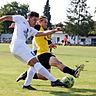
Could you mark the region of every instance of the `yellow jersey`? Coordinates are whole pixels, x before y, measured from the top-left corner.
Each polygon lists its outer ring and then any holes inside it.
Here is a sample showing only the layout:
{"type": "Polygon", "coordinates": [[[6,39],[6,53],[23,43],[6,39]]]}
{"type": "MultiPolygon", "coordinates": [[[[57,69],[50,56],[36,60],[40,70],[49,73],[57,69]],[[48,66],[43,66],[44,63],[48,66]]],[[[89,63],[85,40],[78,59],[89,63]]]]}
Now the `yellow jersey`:
{"type": "MultiPolygon", "coordinates": [[[[39,37],[34,37],[34,41],[37,47],[37,55],[43,54],[44,53],[49,52],[49,48],[48,41],[46,40],[48,40],[47,36],[41,36],[39,37]]],[[[44,30],[41,26],[40,28],[40,32],[44,32],[44,30]]]]}

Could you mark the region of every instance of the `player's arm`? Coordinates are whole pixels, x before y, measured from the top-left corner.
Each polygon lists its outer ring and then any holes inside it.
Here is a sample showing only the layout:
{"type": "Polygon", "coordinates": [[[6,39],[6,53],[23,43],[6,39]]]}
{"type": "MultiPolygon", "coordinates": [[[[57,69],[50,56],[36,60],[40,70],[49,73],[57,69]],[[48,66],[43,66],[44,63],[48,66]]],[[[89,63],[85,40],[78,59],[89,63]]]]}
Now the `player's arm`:
{"type": "Polygon", "coordinates": [[[10,23],[12,24],[8,27],[11,28],[15,28],[15,23],[10,23]]]}
{"type": "Polygon", "coordinates": [[[42,32],[38,32],[35,36],[45,36],[50,35],[56,32],[61,31],[61,28],[59,27],[55,29],[42,32]]]}
{"type": "Polygon", "coordinates": [[[25,21],[26,21],[25,17],[24,17],[20,15],[8,15],[0,17],[0,22],[7,21],[14,21],[15,23],[19,23],[25,21]]]}
{"type": "Polygon", "coordinates": [[[10,15],[6,16],[4,16],[0,17],[0,22],[7,21],[12,21],[12,16],[10,15]]]}

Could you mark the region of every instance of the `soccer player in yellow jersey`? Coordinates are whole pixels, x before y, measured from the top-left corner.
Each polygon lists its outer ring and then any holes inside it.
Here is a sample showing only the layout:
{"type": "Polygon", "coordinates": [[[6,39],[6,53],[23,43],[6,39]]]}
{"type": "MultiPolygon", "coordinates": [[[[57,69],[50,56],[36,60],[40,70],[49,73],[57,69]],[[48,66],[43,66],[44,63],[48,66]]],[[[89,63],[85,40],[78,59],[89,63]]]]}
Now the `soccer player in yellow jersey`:
{"type": "MultiPolygon", "coordinates": [[[[37,55],[38,59],[43,66],[50,71],[51,67],[52,66],[56,67],[62,71],[62,72],[67,73],[74,76],[76,78],[78,78],[80,74],[81,71],[83,70],[84,66],[83,64],[78,66],[76,69],[72,69],[68,67],[56,58],[56,56],[55,56],[51,53],[49,51],[49,46],[51,45],[48,45],[48,41],[46,40],[48,40],[46,36],[41,36],[43,37],[34,37],[34,40],[37,47],[37,55]]],[[[37,30],[38,29],[41,33],[41,31],[43,32],[45,32],[43,31],[47,29],[47,25],[48,21],[46,17],[45,16],[41,16],[39,19],[38,23],[39,23],[37,30]]],[[[23,74],[18,77],[17,82],[21,80],[24,80],[25,79],[27,74],[26,75],[27,72],[23,74]]],[[[34,78],[46,80],[47,79],[39,74],[35,74],[34,78]]]]}

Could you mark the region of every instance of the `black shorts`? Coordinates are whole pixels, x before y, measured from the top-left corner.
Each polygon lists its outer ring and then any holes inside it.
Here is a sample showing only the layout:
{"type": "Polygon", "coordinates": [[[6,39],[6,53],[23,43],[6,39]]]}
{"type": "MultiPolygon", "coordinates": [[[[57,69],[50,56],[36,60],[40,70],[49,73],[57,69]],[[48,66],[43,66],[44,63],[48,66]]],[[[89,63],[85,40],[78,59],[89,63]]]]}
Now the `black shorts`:
{"type": "Polygon", "coordinates": [[[51,67],[49,63],[49,60],[51,56],[52,56],[56,57],[52,54],[50,53],[44,53],[42,54],[37,56],[39,61],[40,61],[40,62],[46,69],[50,69],[51,67]]]}

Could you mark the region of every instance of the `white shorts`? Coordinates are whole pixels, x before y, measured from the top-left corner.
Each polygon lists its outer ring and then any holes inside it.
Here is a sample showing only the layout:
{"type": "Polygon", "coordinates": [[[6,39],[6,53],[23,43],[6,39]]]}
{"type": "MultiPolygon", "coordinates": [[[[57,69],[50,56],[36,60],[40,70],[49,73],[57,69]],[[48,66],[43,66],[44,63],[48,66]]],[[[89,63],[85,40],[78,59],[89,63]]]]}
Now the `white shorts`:
{"type": "Polygon", "coordinates": [[[13,55],[18,59],[23,62],[28,63],[32,58],[36,57],[34,53],[31,48],[26,45],[27,44],[23,44],[15,45],[14,47],[13,43],[11,46],[10,44],[10,50],[13,55]]]}

